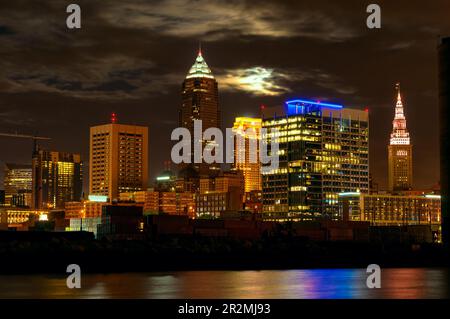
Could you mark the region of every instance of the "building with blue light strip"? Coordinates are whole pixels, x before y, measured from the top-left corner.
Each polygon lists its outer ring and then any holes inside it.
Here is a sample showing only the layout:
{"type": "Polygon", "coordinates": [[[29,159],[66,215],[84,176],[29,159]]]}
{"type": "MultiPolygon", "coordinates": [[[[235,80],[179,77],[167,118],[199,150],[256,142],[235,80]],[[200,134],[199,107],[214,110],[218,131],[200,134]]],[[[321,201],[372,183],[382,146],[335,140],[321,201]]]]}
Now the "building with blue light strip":
{"type": "MultiPolygon", "coordinates": [[[[271,139],[277,139],[279,144],[279,168],[274,170],[263,173],[263,211],[267,218],[281,220],[311,220],[324,218],[337,220],[341,218],[339,211],[339,193],[348,192],[369,193],[369,115],[366,111],[345,108],[341,105],[299,99],[288,101],[282,107],[268,108],[262,110],[263,121],[262,126],[268,130],[263,137],[270,147],[271,139]]],[[[357,220],[359,216],[352,216],[352,220],[357,220]]]]}

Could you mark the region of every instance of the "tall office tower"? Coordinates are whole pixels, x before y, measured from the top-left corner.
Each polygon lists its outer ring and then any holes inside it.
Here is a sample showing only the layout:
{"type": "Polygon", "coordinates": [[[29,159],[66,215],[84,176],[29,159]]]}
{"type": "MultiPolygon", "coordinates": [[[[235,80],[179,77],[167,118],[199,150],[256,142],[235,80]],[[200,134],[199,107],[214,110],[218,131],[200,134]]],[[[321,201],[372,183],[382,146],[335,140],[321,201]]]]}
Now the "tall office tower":
{"type": "Polygon", "coordinates": [[[271,142],[279,142],[279,168],[263,172],[263,212],[267,218],[282,220],[312,220],[317,218],[340,219],[338,200],[341,192],[354,192],[369,193],[369,113],[364,111],[344,108],[340,105],[302,100],[287,101],[283,107],[267,108],[262,110],[262,127],[269,131],[262,137],[271,153],[271,142]]]}
{"type": "Polygon", "coordinates": [[[245,185],[245,192],[258,191],[262,190],[261,165],[259,154],[259,145],[261,137],[262,120],[258,118],[239,117],[235,119],[233,130],[236,134],[234,152],[234,168],[243,172],[245,185]]]}
{"type": "Polygon", "coordinates": [[[442,237],[443,243],[450,247],[450,209],[449,202],[450,156],[449,152],[450,148],[450,37],[443,38],[439,48],[439,89],[440,111],[440,149],[441,157],[440,166],[441,170],[440,174],[441,182],[442,208],[442,237]]]}
{"type": "MultiPolygon", "coordinates": [[[[179,125],[189,130],[191,134],[191,163],[200,175],[215,175],[220,169],[220,164],[206,164],[202,158],[202,163],[195,163],[194,158],[194,143],[199,142],[194,139],[194,120],[202,120],[202,131],[212,127],[221,128],[219,104],[218,101],[218,84],[202,55],[202,53],[199,49],[198,55],[193,65],[189,71],[182,85],[182,104],[179,113],[179,125]]],[[[208,144],[208,140],[202,140],[202,151],[208,144]]],[[[183,163],[180,167],[182,169],[189,165],[183,163]]]]}
{"type": "Polygon", "coordinates": [[[24,164],[15,164],[7,163],[5,166],[4,178],[5,200],[5,205],[10,206],[31,206],[32,178],[32,166],[24,164]]]}
{"type": "Polygon", "coordinates": [[[399,84],[397,84],[397,88],[398,92],[397,97],[397,101],[395,109],[395,116],[393,122],[393,130],[391,134],[390,143],[388,146],[388,187],[389,191],[399,191],[411,189],[413,184],[413,167],[412,146],[410,142],[410,136],[406,125],[406,121],[399,84]]]}
{"type": "Polygon", "coordinates": [[[78,154],[41,150],[39,150],[33,155],[32,166],[33,181],[32,185],[33,193],[32,200],[34,209],[64,208],[66,202],[80,201],[82,194],[82,165],[81,156],[78,154]]]}
{"type": "Polygon", "coordinates": [[[141,126],[117,124],[114,117],[112,123],[90,128],[90,172],[89,191],[91,195],[100,195],[107,196],[110,201],[118,199],[120,193],[144,190],[148,187],[148,128],[141,126]]]}

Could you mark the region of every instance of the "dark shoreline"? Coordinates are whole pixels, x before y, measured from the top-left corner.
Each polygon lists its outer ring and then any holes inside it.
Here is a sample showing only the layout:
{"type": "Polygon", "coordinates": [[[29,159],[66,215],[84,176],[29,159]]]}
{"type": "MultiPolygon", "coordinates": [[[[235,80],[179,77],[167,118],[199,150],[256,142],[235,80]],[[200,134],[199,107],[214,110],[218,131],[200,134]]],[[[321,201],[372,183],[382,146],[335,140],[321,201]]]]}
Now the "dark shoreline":
{"type": "Polygon", "coordinates": [[[68,264],[78,264],[84,273],[106,273],[145,272],[207,270],[274,270],[336,268],[365,268],[370,264],[377,264],[383,268],[415,268],[424,267],[435,268],[450,267],[450,253],[441,244],[386,243],[378,242],[374,243],[351,241],[329,242],[318,242],[296,237],[264,238],[257,240],[239,240],[228,238],[190,237],[171,237],[143,240],[111,241],[97,241],[88,236],[75,237],[77,238],[58,237],[42,240],[33,240],[26,238],[4,241],[0,240],[0,275],[37,274],[65,274],[68,264]]]}

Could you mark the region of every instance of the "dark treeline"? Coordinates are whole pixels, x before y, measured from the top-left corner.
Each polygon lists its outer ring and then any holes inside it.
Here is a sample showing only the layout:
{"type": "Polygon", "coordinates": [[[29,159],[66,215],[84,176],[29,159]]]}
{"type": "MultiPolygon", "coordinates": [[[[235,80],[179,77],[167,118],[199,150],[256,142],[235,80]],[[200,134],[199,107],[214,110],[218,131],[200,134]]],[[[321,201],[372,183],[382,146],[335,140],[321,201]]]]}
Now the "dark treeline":
{"type": "Polygon", "coordinates": [[[257,240],[238,240],[230,238],[195,237],[161,237],[144,240],[127,240],[119,241],[95,240],[91,233],[68,233],[32,232],[20,234],[12,232],[3,232],[0,236],[0,274],[37,273],[65,273],[68,264],[79,264],[83,272],[102,273],[190,270],[261,269],[328,268],[364,268],[371,264],[377,264],[383,267],[448,267],[450,263],[449,253],[437,244],[374,243],[353,241],[349,242],[314,242],[307,239],[291,236],[289,232],[281,232],[278,236],[264,237],[257,240]]]}

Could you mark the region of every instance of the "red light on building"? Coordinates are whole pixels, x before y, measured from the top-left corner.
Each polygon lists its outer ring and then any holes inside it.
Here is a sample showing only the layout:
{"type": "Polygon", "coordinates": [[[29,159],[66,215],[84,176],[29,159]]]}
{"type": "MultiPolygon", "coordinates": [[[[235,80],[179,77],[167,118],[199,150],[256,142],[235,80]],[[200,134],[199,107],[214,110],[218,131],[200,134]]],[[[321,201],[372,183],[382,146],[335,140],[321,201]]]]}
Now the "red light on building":
{"type": "Polygon", "coordinates": [[[111,123],[115,124],[117,122],[117,118],[116,113],[112,113],[111,116],[111,123]]]}

